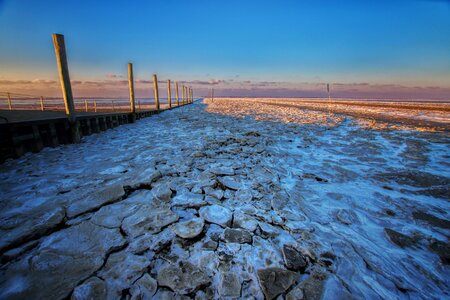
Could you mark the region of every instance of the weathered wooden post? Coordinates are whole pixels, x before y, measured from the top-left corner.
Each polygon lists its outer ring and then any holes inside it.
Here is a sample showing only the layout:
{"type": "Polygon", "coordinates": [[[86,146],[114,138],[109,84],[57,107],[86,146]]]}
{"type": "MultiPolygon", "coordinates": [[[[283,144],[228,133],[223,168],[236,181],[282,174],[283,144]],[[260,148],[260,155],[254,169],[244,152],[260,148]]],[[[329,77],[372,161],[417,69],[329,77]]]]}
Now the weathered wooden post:
{"type": "Polygon", "coordinates": [[[179,93],[178,86],[178,82],[176,82],[176,96],[177,106],[179,106],[179,93]]]}
{"type": "Polygon", "coordinates": [[[155,96],[156,108],[158,114],[160,109],[159,97],[158,84],[157,79],[157,75],[155,74],[153,74],[154,90],[154,94],[155,96]]]}
{"type": "Polygon", "coordinates": [[[9,91],[7,94],[8,102],[8,106],[9,110],[12,110],[11,97],[9,91]]]}
{"type": "Polygon", "coordinates": [[[94,102],[94,112],[97,112],[97,103],[95,99],[94,102]]]}
{"type": "Polygon", "coordinates": [[[186,86],[186,104],[189,104],[189,87],[186,86]]]}
{"type": "MultiPolygon", "coordinates": [[[[130,123],[131,123],[135,122],[136,118],[135,98],[134,91],[134,85],[133,72],[132,63],[128,63],[128,80],[129,84],[130,102],[130,108],[131,114],[129,119],[130,123]]],[[[139,111],[140,109],[140,102],[139,104],[139,111]]]]}
{"type": "Polygon", "coordinates": [[[76,121],[75,110],[72,92],[70,79],[67,60],[64,36],[60,34],[53,34],[53,40],[57,62],[62,91],[65,105],[66,114],[69,120],[71,131],[71,140],[73,143],[77,143],[81,141],[81,138],[79,122],[76,121]]]}
{"type": "Polygon", "coordinates": [[[88,104],[86,99],[84,100],[85,106],[85,112],[88,112],[88,104]]]}
{"type": "Polygon", "coordinates": [[[186,104],[185,103],[185,87],[186,86],[182,85],[182,105],[186,104]]]}
{"type": "Polygon", "coordinates": [[[40,105],[41,111],[44,111],[44,103],[43,96],[40,96],[40,105]]]}
{"type": "Polygon", "coordinates": [[[172,108],[171,99],[171,82],[169,78],[168,83],[168,100],[169,108],[172,108]]]}
{"type": "Polygon", "coordinates": [[[214,100],[214,88],[212,88],[212,103],[214,100]]]}

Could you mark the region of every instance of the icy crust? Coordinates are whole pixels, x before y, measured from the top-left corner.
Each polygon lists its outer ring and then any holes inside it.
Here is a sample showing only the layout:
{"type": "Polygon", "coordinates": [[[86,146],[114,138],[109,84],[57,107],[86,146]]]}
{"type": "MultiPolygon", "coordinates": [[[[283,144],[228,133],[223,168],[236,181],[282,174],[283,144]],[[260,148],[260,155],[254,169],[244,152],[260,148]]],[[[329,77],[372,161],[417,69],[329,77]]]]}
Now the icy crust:
{"type": "Polygon", "coordinates": [[[82,144],[62,146],[0,165],[0,235],[0,298],[85,299],[161,299],[184,298],[206,299],[265,298],[305,299],[394,298],[445,298],[450,296],[448,196],[450,187],[449,136],[441,133],[367,130],[334,115],[325,116],[332,126],[317,124],[286,124],[284,118],[304,118],[297,112],[252,107],[253,113],[246,118],[236,118],[235,113],[251,107],[245,102],[209,107],[215,114],[206,112],[204,104],[198,103],[86,138],[82,144]]]}

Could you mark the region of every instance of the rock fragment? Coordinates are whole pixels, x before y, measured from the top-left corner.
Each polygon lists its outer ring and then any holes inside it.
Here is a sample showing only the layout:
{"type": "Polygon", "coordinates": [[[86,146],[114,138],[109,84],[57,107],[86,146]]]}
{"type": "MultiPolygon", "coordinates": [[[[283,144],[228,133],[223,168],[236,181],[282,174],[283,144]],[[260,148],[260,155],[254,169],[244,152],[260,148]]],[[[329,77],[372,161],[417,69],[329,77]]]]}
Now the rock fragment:
{"type": "Polygon", "coordinates": [[[157,290],[157,281],[151,277],[148,273],[146,273],[140,278],[132,285],[130,289],[131,299],[134,300],[147,299],[151,299],[156,292],[157,290]]]}
{"type": "Polygon", "coordinates": [[[197,236],[202,232],[204,225],[204,219],[202,218],[194,218],[188,221],[179,222],[172,227],[172,229],[175,233],[177,235],[182,238],[188,239],[193,238],[197,236]]]}
{"type": "Polygon", "coordinates": [[[159,232],[162,228],[175,222],[179,219],[179,216],[168,208],[162,207],[156,207],[148,205],[142,205],[134,214],[129,216],[123,220],[122,224],[122,228],[127,235],[131,237],[136,237],[146,232],[155,233],[159,232]]]}
{"type": "Polygon", "coordinates": [[[219,293],[221,297],[230,297],[235,298],[240,297],[241,289],[241,281],[240,283],[238,276],[234,273],[228,272],[223,274],[222,274],[219,285],[219,293]]]}
{"type": "Polygon", "coordinates": [[[231,225],[232,216],[232,212],[228,208],[218,205],[209,205],[211,206],[202,207],[200,210],[200,216],[204,218],[207,222],[212,223],[219,225],[223,227],[226,227],[231,225]]]}
{"type": "Polygon", "coordinates": [[[66,298],[79,282],[89,277],[103,265],[106,254],[112,251],[124,246],[125,242],[118,229],[109,229],[95,225],[87,221],[80,224],[54,233],[43,239],[33,255],[27,256],[9,265],[7,270],[2,274],[0,284],[0,299],[59,299],[66,298]]]}
{"type": "Polygon", "coordinates": [[[123,251],[111,254],[108,259],[105,265],[99,273],[100,277],[104,278],[107,286],[107,294],[109,299],[116,299],[121,297],[123,290],[130,288],[133,283],[145,272],[150,263],[150,260],[144,256],[139,256],[123,251]]]}
{"type": "Polygon", "coordinates": [[[304,256],[292,246],[290,245],[284,245],[282,250],[284,262],[287,269],[294,271],[299,271],[304,272],[305,269],[307,265],[307,262],[304,256]]]}
{"type": "Polygon", "coordinates": [[[296,273],[281,268],[273,267],[271,268],[261,269],[257,271],[258,280],[264,294],[266,298],[270,300],[275,298],[282,293],[289,289],[295,281],[297,277],[296,273]]]}
{"type": "Polygon", "coordinates": [[[253,232],[256,230],[258,223],[254,218],[240,211],[235,211],[233,219],[233,227],[238,228],[242,228],[248,230],[248,231],[253,232]]]}
{"type": "Polygon", "coordinates": [[[103,280],[102,280],[97,277],[91,277],[82,284],[76,287],[72,293],[71,300],[75,300],[96,299],[106,299],[107,296],[106,291],[106,286],[103,280]]]}
{"type": "Polygon", "coordinates": [[[203,206],[207,204],[202,194],[197,194],[189,192],[182,192],[184,193],[177,194],[172,200],[172,206],[179,206],[185,208],[197,208],[203,206]]]}
{"type": "Polygon", "coordinates": [[[207,171],[211,172],[213,174],[221,176],[226,175],[231,176],[235,174],[234,170],[232,167],[222,166],[214,166],[207,171]]]}
{"type": "Polygon", "coordinates": [[[10,248],[23,242],[38,236],[55,227],[63,221],[65,213],[63,207],[58,207],[52,208],[47,205],[43,205],[29,212],[28,210],[26,214],[18,214],[16,212],[2,216],[0,223],[0,251],[6,248],[10,248]]]}
{"type": "Polygon", "coordinates": [[[341,209],[336,213],[336,217],[338,221],[346,225],[348,225],[359,222],[358,221],[358,218],[356,214],[352,211],[347,209],[341,209]]]}
{"type": "Polygon", "coordinates": [[[219,183],[223,185],[225,187],[231,190],[239,190],[239,189],[241,186],[241,184],[237,181],[235,177],[231,176],[226,176],[222,177],[218,177],[218,179],[219,183]]]}
{"type": "Polygon", "coordinates": [[[152,189],[152,191],[153,197],[161,201],[167,202],[170,201],[172,193],[172,192],[168,185],[164,184],[160,184],[162,185],[158,185],[152,189]]]}
{"type": "Polygon", "coordinates": [[[181,294],[188,294],[197,291],[201,287],[206,285],[210,283],[209,277],[201,270],[197,267],[186,261],[181,261],[178,265],[170,264],[162,268],[157,275],[157,279],[159,286],[168,287],[174,291],[181,294]]]}
{"type": "Polygon", "coordinates": [[[404,247],[409,247],[414,245],[416,241],[415,239],[396,231],[385,227],[384,231],[388,239],[393,243],[403,248],[404,247]]]}
{"type": "Polygon", "coordinates": [[[429,246],[430,249],[434,252],[440,257],[443,264],[450,265],[450,243],[446,243],[438,240],[434,240],[436,241],[431,242],[429,246]]]}
{"type": "Polygon", "coordinates": [[[115,184],[95,193],[86,195],[80,199],[73,199],[66,209],[67,217],[71,218],[81,214],[92,210],[100,207],[105,204],[113,202],[118,200],[124,196],[125,192],[121,184],[115,184]]]}
{"type": "Polygon", "coordinates": [[[233,243],[237,243],[241,244],[246,243],[251,243],[252,241],[252,234],[248,231],[243,229],[227,228],[226,228],[224,232],[224,239],[226,242],[233,243]]]}

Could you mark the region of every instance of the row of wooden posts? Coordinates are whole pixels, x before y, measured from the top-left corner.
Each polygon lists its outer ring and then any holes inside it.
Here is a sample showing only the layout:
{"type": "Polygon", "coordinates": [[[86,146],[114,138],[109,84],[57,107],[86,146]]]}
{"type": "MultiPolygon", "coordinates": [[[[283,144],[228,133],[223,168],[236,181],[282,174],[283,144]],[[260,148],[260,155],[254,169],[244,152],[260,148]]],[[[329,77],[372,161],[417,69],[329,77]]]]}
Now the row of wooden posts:
{"type": "MultiPolygon", "coordinates": [[[[72,92],[66,53],[64,36],[60,34],[53,34],[53,40],[61,85],[66,114],[71,125],[72,141],[75,142],[79,142],[81,138],[79,131],[79,124],[77,124],[75,107],[72,92]]],[[[136,119],[136,110],[134,89],[133,68],[132,63],[128,63],[128,77],[130,101],[130,122],[134,122],[136,119]]],[[[182,105],[189,104],[193,102],[194,97],[192,88],[182,85],[182,98],[181,96],[182,105]]],[[[160,112],[160,107],[158,85],[157,76],[155,73],[153,76],[155,103],[156,101],[156,112],[160,112]]],[[[168,96],[169,108],[172,108],[171,93],[171,81],[168,79],[168,96]]],[[[178,82],[176,82],[176,97],[177,105],[180,105],[178,82]]]]}

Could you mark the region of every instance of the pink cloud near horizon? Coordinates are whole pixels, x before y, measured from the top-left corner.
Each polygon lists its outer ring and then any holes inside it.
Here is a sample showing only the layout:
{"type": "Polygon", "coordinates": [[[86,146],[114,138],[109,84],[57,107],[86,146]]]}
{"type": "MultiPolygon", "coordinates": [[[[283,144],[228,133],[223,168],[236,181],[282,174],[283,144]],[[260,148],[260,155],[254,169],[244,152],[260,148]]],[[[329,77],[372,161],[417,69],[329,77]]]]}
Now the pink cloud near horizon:
{"type": "MultiPolygon", "coordinates": [[[[237,80],[211,79],[205,80],[179,81],[179,85],[191,86],[198,97],[209,95],[212,88],[214,88],[216,96],[245,97],[327,97],[326,83],[320,82],[289,82],[237,80]]],[[[416,99],[437,99],[450,100],[450,87],[428,86],[408,86],[396,84],[373,84],[366,82],[344,83],[335,82],[330,84],[331,88],[331,96],[335,98],[383,98],[416,99]]],[[[128,80],[117,75],[107,74],[104,80],[72,80],[72,88],[74,97],[99,97],[124,98],[128,97],[128,80]]],[[[45,79],[23,80],[14,80],[0,79],[0,98],[6,92],[48,97],[61,97],[60,85],[58,81],[45,79]]],[[[140,98],[153,98],[153,80],[135,79],[135,95],[140,98]]],[[[167,89],[167,80],[158,79],[158,83],[161,97],[166,97],[167,89]]],[[[175,82],[172,80],[172,95],[175,96],[175,82]]]]}

